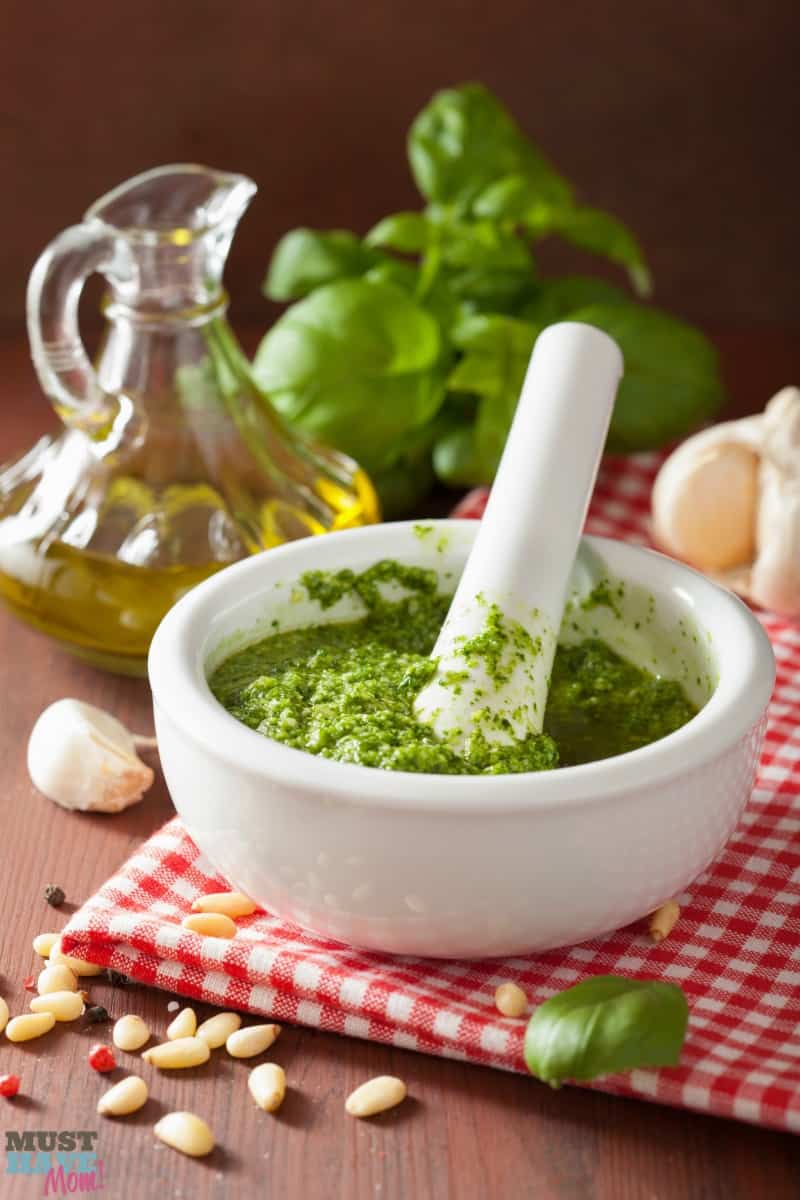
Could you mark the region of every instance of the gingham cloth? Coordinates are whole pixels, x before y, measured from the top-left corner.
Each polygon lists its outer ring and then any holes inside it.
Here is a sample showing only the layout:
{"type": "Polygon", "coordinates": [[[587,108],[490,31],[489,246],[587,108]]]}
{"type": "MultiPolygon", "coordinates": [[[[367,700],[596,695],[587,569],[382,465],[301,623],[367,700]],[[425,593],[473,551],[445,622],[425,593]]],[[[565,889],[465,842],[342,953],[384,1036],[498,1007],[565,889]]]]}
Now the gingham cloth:
{"type": "MultiPolygon", "coordinates": [[[[73,917],[65,930],[64,949],[171,992],[288,1021],[458,1059],[522,1072],[524,1021],[501,1018],[492,1000],[498,982],[517,979],[535,1003],[590,975],[611,973],[676,981],[685,989],[692,1014],[679,1068],[635,1071],[592,1084],[603,1090],[796,1131],[800,1130],[800,649],[800,630],[766,613],[762,617],[778,658],[778,679],[757,786],[740,825],[716,863],[680,897],[681,919],[669,939],[653,946],[642,924],[565,950],[506,960],[449,962],[364,953],[318,937],[261,912],[243,920],[233,941],[204,938],[179,927],[196,896],[226,888],[175,818],[159,831],[73,917]]],[[[657,458],[643,456],[604,464],[587,527],[592,531],[646,544],[648,500],[657,458]]],[[[477,492],[458,507],[463,515],[480,515],[485,496],[477,492]]]]}

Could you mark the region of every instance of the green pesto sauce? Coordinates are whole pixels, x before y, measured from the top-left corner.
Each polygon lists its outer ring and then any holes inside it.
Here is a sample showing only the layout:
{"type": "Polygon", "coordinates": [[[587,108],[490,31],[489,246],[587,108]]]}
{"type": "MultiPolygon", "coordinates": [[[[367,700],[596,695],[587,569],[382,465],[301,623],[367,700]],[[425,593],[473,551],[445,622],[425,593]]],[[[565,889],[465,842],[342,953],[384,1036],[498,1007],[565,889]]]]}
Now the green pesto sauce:
{"type": "MultiPolygon", "coordinates": [[[[215,670],[209,682],[214,695],[232,715],[252,729],[285,745],[334,760],[385,769],[440,774],[495,774],[537,771],[610,757],[653,742],[685,724],[697,712],[677,682],[658,678],[622,658],[598,638],[559,648],[554,663],[543,734],[502,746],[486,739],[478,726],[461,756],[436,739],[431,729],[416,720],[412,702],[436,670],[429,656],[450,605],[450,597],[439,593],[436,573],[386,561],[358,575],[348,570],[335,573],[308,572],[301,581],[309,596],[326,609],[352,591],[362,599],[368,614],[361,619],[278,633],[232,655],[215,670]],[[406,594],[391,601],[382,595],[381,585],[398,584],[406,594]]],[[[520,643],[524,630],[508,627],[495,606],[488,606],[486,629],[464,646],[466,666],[480,656],[498,685],[505,676],[504,650],[536,652],[537,646],[520,643]]],[[[442,683],[457,688],[467,674],[458,671],[442,683]]]]}

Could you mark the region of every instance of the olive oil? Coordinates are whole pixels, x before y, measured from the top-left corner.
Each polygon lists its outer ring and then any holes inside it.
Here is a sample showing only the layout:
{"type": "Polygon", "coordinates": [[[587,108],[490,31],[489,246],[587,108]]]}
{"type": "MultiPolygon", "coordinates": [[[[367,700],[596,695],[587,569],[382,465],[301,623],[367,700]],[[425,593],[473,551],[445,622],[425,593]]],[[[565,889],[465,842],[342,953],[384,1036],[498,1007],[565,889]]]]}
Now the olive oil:
{"type": "Polygon", "coordinates": [[[81,229],[80,252],[74,232],[46,248],[32,274],[27,300],[32,358],[41,383],[66,429],[42,440],[21,458],[0,468],[0,598],[19,617],[99,667],[143,674],[150,640],[162,617],[188,590],[229,563],[290,541],[380,520],[373,485],[351,458],[297,435],[283,423],[253,379],[249,363],[227,322],[222,272],[234,229],[256,188],[247,178],[188,163],[151,170],[119,186],[92,206],[81,229]],[[75,298],[99,262],[110,288],[102,309],[108,325],[95,363],[90,363],[80,341],[75,298]]]}
{"type": "MultiPolygon", "coordinates": [[[[42,539],[3,546],[0,541],[0,596],[8,608],[33,627],[59,640],[74,654],[99,667],[125,674],[144,675],[150,641],[163,615],[190,589],[248,551],[229,542],[230,559],[166,566],[134,565],[115,556],[76,547],[63,541],[42,539]]],[[[375,494],[366,476],[360,471],[355,474],[353,490],[331,484],[322,490],[332,512],[327,526],[286,501],[274,497],[260,505],[260,530],[254,531],[255,549],[270,548],[301,537],[358,526],[379,519],[375,494]]],[[[172,517],[192,514],[187,499],[199,500],[198,488],[172,489],[168,508],[172,517]],[[183,491],[183,506],[173,493],[183,491]]],[[[208,489],[203,488],[203,520],[221,525],[225,514],[221,504],[208,517],[208,489]]],[[[116,494],[135,492],[130,481],[117,480],[116,494]]]]}

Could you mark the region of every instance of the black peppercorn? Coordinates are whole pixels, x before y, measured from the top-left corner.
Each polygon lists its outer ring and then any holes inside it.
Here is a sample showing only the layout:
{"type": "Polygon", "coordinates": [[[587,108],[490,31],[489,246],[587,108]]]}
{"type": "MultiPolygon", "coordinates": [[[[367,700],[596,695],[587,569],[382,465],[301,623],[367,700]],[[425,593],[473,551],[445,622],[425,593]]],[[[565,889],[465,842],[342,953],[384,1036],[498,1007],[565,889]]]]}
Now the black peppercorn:
{"type": "Polygon", "coordinates": [[[87,1008],[84,1015],[87,1023],[92,1024],[101,1023],[109,1020],[109,1015],[104,1006],[97,1005],[87,1008]]]}
{"type": "Polygon", "coordinates": [[[105,972],[108,980],[113,987],[122,987],[127,985],[130,981],[126,975],[112,968],[107,968],[105,972]]]}
{"type": "Polygon", "coordinates": [[[54,907],[58,908],[64,903],[65,897],[65,892],[59,885],[49,884],[44,888],[44,897],[47,903],[54,907]]]}

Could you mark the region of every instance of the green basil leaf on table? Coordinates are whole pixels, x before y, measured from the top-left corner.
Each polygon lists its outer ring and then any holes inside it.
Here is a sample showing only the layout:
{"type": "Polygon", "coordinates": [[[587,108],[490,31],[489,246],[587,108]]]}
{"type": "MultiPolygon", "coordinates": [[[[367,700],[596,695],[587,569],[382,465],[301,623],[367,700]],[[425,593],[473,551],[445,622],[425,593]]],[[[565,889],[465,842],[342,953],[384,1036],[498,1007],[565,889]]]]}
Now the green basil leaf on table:
{"type": "Polygon", "coordinates": [[[572,194],[570,186],[528,140],[501,102],[480,84],[472,83],[438,92],[414,120],[409,133],[408,151],[411,168],[419,190],[429,200],[467,213],[482,192],[506,177],[521,176],[533,197],[543,202],[568,203],[572,194]]]}
{"type": "Polygon", "coordinates": [[[576,310],[569,319],[586,322],[603,330],[617,341],[623,353],[625,370],[614,408],[607,447],[612,452],[626,452],[656,449],[680,437],[717,414],[724,400],[724,389],[716,350],[704,335],[686,323],[656,309],[630,303],[610,305],[599,304],[576,310]]]}
{"type": "Polygon", "coordinates": [[[389,466],[399,438],[423,426],[435,416],[444,398],[444,373],[441,362],[442,341],[437,321],[402,290],[387,283],[345,279],[318,289],[284,313],[262,340],[253,363],[254,377],[281,415],[299,429],[352,455],[370,472],[389,466]]]}
{"type": "Polygon", "coordinates": [[[264,294],[270,299],[281,302],[302,298],[318,287],[343,278],[360,276],[379,260],[379,255],[368,247],[355,235],[347,231],[322,231],[300,228],[288,233],[280,240],[273,254],[263,288],[264,294]]]}
{"type": "Polygon", "coordinates": [[[584,206],[534,203],[522,217],[523,227],[536,238],[555,234],[577,247],[605,257],[610,261],[627,269],[634,290],[642,297],[649,296],[652,290],[652,281],[641,246],[625,224],[605,211],[584,206]]]}
{"type": "Polygon", "coordinates": [[[629,979],[613,976],[598,976],[584,981],[553,996],[536,1009],[526,1027],[524,1055],[529,1072],[555,1088],[565,1080],[586,1081],[600,1076],[643,1067],[676,1066],[679,1060],[687,1029],[688,1007],[685,995],[677,985],[653,980],[629,979]]]}

